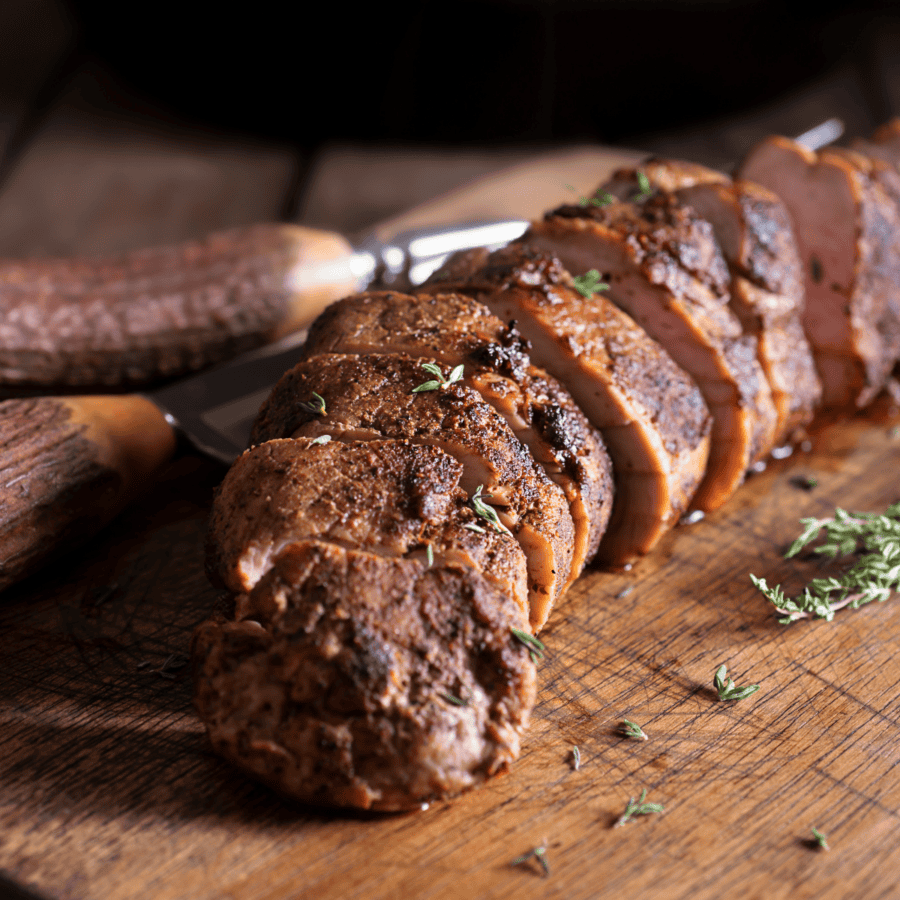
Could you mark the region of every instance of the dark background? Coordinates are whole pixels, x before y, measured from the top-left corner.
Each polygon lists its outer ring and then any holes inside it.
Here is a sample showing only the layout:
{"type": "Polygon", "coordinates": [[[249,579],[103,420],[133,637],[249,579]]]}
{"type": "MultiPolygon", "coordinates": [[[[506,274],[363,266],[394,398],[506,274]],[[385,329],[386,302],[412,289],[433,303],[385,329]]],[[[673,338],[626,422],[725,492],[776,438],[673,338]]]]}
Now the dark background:
{"type": "MultiPolygon", "coordinates": [[[[900,23],[898,4],[888,2],[791,4],[766,0],[659,2],[577,2],[573,0],[462,0],[450,3],[348,5],[344,3],[295,4],[247,3],[232,7],[161,0],[148,4],[126,4],[97,0],[66,0],[78,44],[70,62],[87,59],[101,62],[130,93],[172,117],[288,141],[308,150],[334,140],[455,144],[535,142],[581,139],[629,144],[647,133],[687,127],[769,102],[846,64],[865,74],[882,58],[900,23]]],[[[876,73],[866,81],[864,100],[876,121],[896,112],[876,73]]]]}

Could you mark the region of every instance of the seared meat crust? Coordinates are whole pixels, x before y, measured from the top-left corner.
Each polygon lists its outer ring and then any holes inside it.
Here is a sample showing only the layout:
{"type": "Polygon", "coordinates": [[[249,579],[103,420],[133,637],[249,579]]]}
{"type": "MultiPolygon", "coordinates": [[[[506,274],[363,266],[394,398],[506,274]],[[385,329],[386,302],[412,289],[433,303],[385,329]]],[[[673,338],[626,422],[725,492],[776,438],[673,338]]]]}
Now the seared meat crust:
{"type": "Polygon", "coordinates": [[[491,253],[482,249],[455,255],[437,273],[435,286],[470,293],[507,321],[513,320],[529,341],[531,356],[570,388],[581,407],[601,432],[612,457],[616,488],[612,520],[599,549],[599,559],[607,565],[622,565],[649,551],[686,509],[704,473],[709,450],[709,412],[695,384],[645,332],[600,293],[587,298],[574,289],[572,278],[556,258],[519,242],[491,253]]]}
{"type": "Polygon", "coordinates": [[[439,361],[446,371],[464,364],[465,383],[476,389],[506,420],[510,428],[527,447],[549,477],[566,494],[575,529],[570,584],[594,555],[607,526],[612,506],[613,485],[610,459],[602,440],[564,387],[544,371],[532,365],[520,335],[468,296],[447,292],[437,283],[435,295],[423,293],[413,296],[391,291],[366,293],[348,297],[332,305],[312,326],[304,349],[305,357],[324,352],[351,354],[398,352],[413,356],[429,356],[439,361]]]}
{"type": "Polygon", "coordinates": [[[470,527],[485,524],[473,511],[460,484],[463,467],[437,447],[400,441],[332,442],[316,445],[306,438],[270,440],[245,452],[233,465],[215,494],[207,540],[207,571],[212,582],[237,594],[250,592],[273,566],[273,561],[287,545],[314,540],[388,556],[428,559],[428,547],[434,564],[458,563],[475,569],[528,612],[525,556],[514,540],[491,529],[475,532],[470,527]]]}
{"type": "Polygon", "coordinates": [[[578,275],[594,267],[610,285],[609,298],[637,321],[697,383],[713,417],[710,454],[707,471],[692,501],[693,508],[709,511],[724,503],[742,481],[749,466],[766,455],[773,445],[776,415],[770,389],[756,358],[756,338],[742,334],[740,323],[728,307],[728,272],[710,225],[665,194],[658,194],[640,205],[614,202],[606,206],[564,206],[548,214],[542,222],[535,222],[522,240],[559,256],[565,268],[578,275]]]}
{"type": "Polygon", "coordinates": [[[844,153],[826,150],[815,153],[786,138],[772,137],[755,146],[741,167],[741,178],[761,184],[779,196],[789,211],[804,265],[806,304],[803,322],[823,385],[823,405],[831,407],[864,406],[881,390],[897,359],[900,330],[896,306],[890,299],[896,288],[900,264],[893,246],[897,215],[886,193],[844,153]]]}
{"type": "Polygon", "coordinates": [[[245,601],[239,621],[209,620],[194,634],[195,704],[216,750],[237,766],[289,796],[316,804],[398,811],[461,792],[504,770],[517,756],[535,698],[535,668],[526,649],[512,634],[511,628],[528,629],[527,619],[516,602],[466,565],[427,566],[422,560],[391,558],[316,542],[285,546],[245,601]]]}
{"type": "Polygon", "coordinates": [[[251,434],[251,445],[282,437],[329,435],[340,440],[399,439],[438,446],[463,464],[461,483],[470,498],[482,484],[484,501],[494,507],[500,519],[524,548],[529,574],[529,601],[532,624],[536,631],[545,623],[551,606],[570,577],[574,528],[565,495],[547,476],[493,408],[487,405],[476,391],[459,382],[432,391],[414,392],[414,388],[433,378],[421,365],[430,360],[394,354],[360,356],[324,354],[304,360],[284,375],[262,407],[251,434]],[[324,416],[310,409],[308,405],[316,392],[326,403],[324,416]]]}

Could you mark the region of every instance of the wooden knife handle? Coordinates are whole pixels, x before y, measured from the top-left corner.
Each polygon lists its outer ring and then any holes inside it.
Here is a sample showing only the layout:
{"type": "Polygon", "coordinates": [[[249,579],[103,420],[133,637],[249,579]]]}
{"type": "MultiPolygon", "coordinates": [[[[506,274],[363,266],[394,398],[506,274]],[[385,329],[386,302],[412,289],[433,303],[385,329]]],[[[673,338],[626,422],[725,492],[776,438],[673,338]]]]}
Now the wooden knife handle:
{"type": "Polygon", "coordinates": [[[48,555],[73,549],[96,534],[142,489],[174,455],[176,435],[156,406],[140,395],[27,398],[0,401],[0,590],[38,569],[48,555]]]}
{"type": "Polygon", "coordinates": [[[194,371],[263,345],[309,324],[328,303],[354,291],[360,284],[350,265],[354,248],[340,235],[285,223],[265,223],[208,234],[201,239],[108,257],[78,257],[51,259],[0,260],[0,384],[53,388],[76,387],[87,393],[104,386],[143,385],[194,371]]]}

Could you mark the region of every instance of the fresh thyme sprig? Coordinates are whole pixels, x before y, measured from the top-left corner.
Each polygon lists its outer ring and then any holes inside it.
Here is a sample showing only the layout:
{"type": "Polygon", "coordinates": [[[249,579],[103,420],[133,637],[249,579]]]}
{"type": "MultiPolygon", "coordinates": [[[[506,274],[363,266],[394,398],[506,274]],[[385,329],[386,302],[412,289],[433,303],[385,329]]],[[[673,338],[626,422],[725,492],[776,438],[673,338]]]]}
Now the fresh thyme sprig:
{"type": "Polygon", "coordinates": [[[528,648],[530,657],[533,663],[537,663],[539,659],[544,659],[544,652],[546,649],[545,645],[538,639],[532,635],[526,632],[516,628],[511,628],[511,632],[515,638],[528,648]]]}
{"type": "Polygon", "coordinates": [[[646,803],[645,800],[647,793],[646,787],[642,792],[639,799],[636,802],[634,797],[630,798],[624,812],[615,822],[613,827],[618,827],[623,825],[636,816],[660,813],[664,812],[664,806],[659,803],[646,803]]]}
{"type": "Polygon", "coordinates": [[[821,832],[816,827],[812,827],[811,829],[814,836],[814,839],[819,848],[826,851],[830,849],[827,840],[827,836],[821,832]]]}
{"type": "Polygon", "coordinates": [[[624,735],[629,738],[635,740],[648,740],[648,736],[639,725],[625,718],[622,723],[621,729],[624,735]]]}
{"type": "Polygon", "coordinates": [[[482,495],[483,485],[479,485],[471,499],[472,506],[476,514],[488,522],[496,532],[501,533],[512,534],[500,520],[496,510],[481,499],[482,495]]]}
{"type": "Polygon", "coordinates": [[[787,597],[780,585],[769,587],[765,579],[750,574],[751,581],[783,616],[778,620],[783,624],[813,616],[831,621],[836,611],[847,606],[854,609],[873,601],[883,602],[900,588],[900,501],[888,507],[884,514],[851,513],[837,507],[833,518],[806,518],[799,520],[804,529],[785,554],[786,559],[796,555],[818,538],[824,529],[825,541],[812,550],[832,561],[841,556],[857,555],[856,563],[837,576],[812,579],[799,597],[787,597]]]}
{"type": "Polygon", "coordinates": [[[546,849],[542,846],[538,846],[516,858],[510,864],[514,866],[522,864],[532,858],[537,859],[541,866],[545,875],[550,876],[550,871],[549,864],[546,858],[546,849]]]}
{"type": "Polygon", "coordinates": [[[717,670],[714,677],[714,686],[716,689],[720,700],[725,701],[734,701],[746,698],[760,689],[760,685],[749,685],[742,687],[737,687],[732,679],[727,676],[727,666],[723,663],[717,670]]]}
{"type": "Polygon", "coordinates": [[[323,397],[316,392],[312,392],[312,399],[309,401],[300,401],[300,407],[314,415],[324,416],[326,413],[326,403],[323,397]]]}
{"type": "Polygon", "coordinates": [[[435,379],[426,381],[413,389],[413,393],[436,390],[444,388],[456,382],[461,380],[464,369],[464,364],[456,365],[445,380],[442,370],[436,364],[430,363],[423,363],[421,368],[425,369],[428,373],[434,375],[435,379]]]}
{"type": "Polygon", "coordinates": [[[631,200],[641,202],[642,201],[648,198],[653,192],[652,186],[647,176],[644,172],[637,170],[636,173],[636,178],[638,183],[639,191],[631,200]]]}
{"type": "Polygon", "coordinates": [[[573,277],[573,285],[578,292],[588,300],[597,292],[609,289],[609,284],[605,283],[600,280],[601,276],[597,269],[592,269],[582,275],[573,277]]]}

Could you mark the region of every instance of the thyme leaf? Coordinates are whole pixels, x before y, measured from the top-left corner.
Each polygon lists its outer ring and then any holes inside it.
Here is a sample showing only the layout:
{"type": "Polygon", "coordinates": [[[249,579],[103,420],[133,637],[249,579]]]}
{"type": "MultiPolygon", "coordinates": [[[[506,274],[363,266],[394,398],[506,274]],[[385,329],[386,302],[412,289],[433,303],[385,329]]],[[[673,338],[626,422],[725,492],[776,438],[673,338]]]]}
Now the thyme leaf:
{"type": "Polygon", "coordinates": [[[640,170],[637,170],[635,174],[638,183],[639,191],[631,200],[639,202],[648,198],[653,192],[652,186],[646,174],[640,170]]]}
{"type": "Polygon", "coordinates": [[[311,445],[323,445],[328,443],[332,440],[330,435],[324,434],[315,438],[311,441],[311,445]]]}
{"type": "Polygon", "coordinates": [[[823,850],[829,850],[830,848],[827,841],[827,836],[821,832],[815,827],[811,828],[816,844],[823,850]]]}
{"type": "Polygon", "coordinates": [[[581,760],[581,756],[580,751],[577,745],[573,745],[571,750],[572,756],[572,766],[575,771],[580,770],[581,760]]]}
{"type": "Polygon", "coordinates": [[[573,285],[578,292],[588,300],[597,292],[609,289],[609,284],[600,281],[601,276],[597,269],[592,269],[582,275],[573,277],[573,285]]]}
{"type": "MultiPolygon", "coordinates": [[[[591,197],[585,196],[579,196],[578,205],[583,207],[589,205],[598,207],[602,207],[611,204],[615,198],[609,193],[598,188],[591,197]]],[[[572,184],[567,184],[565,188],[577,193],[577,189],[572,184]]]]}
{"type": "Polygon", "coordinates": [[[760,685],[749,685],[742,687],[737,687],[732,679],[727,676],[727,666],[723,663],[717,670],[714,676],[714,686],[716,689],[720,700],[725,701],[734,701],[746,698],[760,689],[760,685]]]}
{"type": "Polygon", "coordinates": [[[546,649],[545,645],[538,639],[529,633],[516,628],[510,628],[511,632],[515,638],[528,648],[531,659],[536,665],[539,659],[544,659],[544,652],[546,649]]]}
{"type": "Polygon", "coordinates": [[[448,386],[461,380],[464,369],[464,364],[456,365],[445,380],[442,370],[436,364],[430,363],[424,363],[420,366],[430,374],[434,375],[435,379],[429,380],[413,388],[413,393],[437,390],[448,386]]]}
{"type": "Polygon", "coordinates": [[[664,812],[664,805],[657,803],[646,803],[647,788],[644,788],[639,798],[636,802],[634,797],[630,798],[624,812],[615,823],[613,827],[618,827],[623,825],[636,816],[660,813],[664,812]]]}
{"type": "Polygon", "coordinates": [[[472,506],[477,515],[489,522],[492,527],[496,532],[501,533],[512,534],[509,530],[500,520],[496,510],[481,499],[482,495],[483,485],[479,485],[471,499],[472,506]]]}
{"type": "Polygon", "coordinates": [[[635,723],[627,719],[624,719],[621,728],[622,731],[625,736],[634,740],[640,740],[647,741],[648,737],[641,727],[635,723]]]}
{"type": "Polygon", "coordinates": [[[301,408],[314,415],[324,416],[326,413],[326,403],[323,397],[316,392],[312,392],[312,399],[309,401],[301,401],[299,404],[301,408]]]}
{"type": "Polygon", "coordinates": [[[550,870],[548,862],[546,858],[546,849],[542,846],[538,846],[516,858],[511,863],[513,866],[522,864],[532,858],[537,859],[541,866],[545,875],[550,876],[550,870]]]}
{"type": "Polygon", "coordinates": [[[751,574],[750,580],[782,616],[779,621],[786,624],[801,618],[817,617],[831,622],[836,611],[845,607],[856,609],[872,601],[883,602],[900,588],[900,501],[888,507],[883,514],[851,513],[838,507],[831,518],[804,518],[799,521],[803,530],[784,555],[786,559],[795,556],[825,533],[823,542],[812,548],[813,552],[833,561],[840,557],[855,556],[856,562],[838,575],[812,579],[798,597],[787,597],[780,585],[770,587],[764,579],[751,574]]]}
{"type": "Polygon", "coordinates": [[[457,706],[464,707],[468,707],[468,701],[450,693],[446,692],[439,693],[439,696],[450,704],[457,706]]]}

